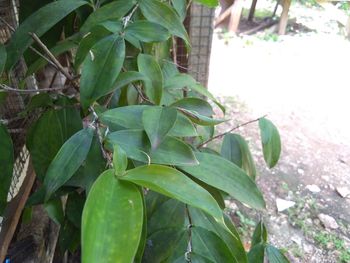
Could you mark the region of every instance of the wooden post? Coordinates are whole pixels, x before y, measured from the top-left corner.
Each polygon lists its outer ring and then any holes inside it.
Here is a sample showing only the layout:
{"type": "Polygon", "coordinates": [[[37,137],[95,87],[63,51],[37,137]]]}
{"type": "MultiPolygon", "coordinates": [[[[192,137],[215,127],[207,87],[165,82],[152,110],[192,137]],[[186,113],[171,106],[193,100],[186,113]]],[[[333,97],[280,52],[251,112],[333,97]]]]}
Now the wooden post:
{"type": "Polygon", "coordinates": [[[249,22],[253,21],[254,16],[257,3],[257,0],[253,0],[251,5],[248,17],[248,21],[251,21],[249,22]]]}
{"type": "Polygon", "coordinates": [[[291,0],[283,0],[283,9],[280,20],[278,34],[280,35],[284,35],[286,32],[286,30],[288,22],[288,17],[289,9],[291,4],[291,0]]]}
{"type": "Polygon", "coordinates": [[[245,0],[235,0],[232,7],[231,12],[231,14],[228,28],[230,32],[234,32],[235,33],[237,32],[241,16],[243,7],[243,1],[245,0]]]}

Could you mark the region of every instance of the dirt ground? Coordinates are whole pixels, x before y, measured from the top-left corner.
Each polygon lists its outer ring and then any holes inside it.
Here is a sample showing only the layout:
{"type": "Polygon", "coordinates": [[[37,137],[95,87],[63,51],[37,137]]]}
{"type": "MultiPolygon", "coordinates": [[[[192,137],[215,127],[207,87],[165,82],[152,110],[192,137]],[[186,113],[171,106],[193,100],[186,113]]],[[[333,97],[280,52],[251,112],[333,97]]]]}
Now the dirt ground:
{"type": "MultiPolygon", "coordinates": [[[[294,3],[291,8],[291,16],[295,24],[305,29],[301,32],[296,31],[291,27],[288,35],[278,37],[269,31],[250,36],[235,37],[219,30],[214,34],[209,80],[209,89],[219,97],[228,110],[227,117],[232,120],[218,127],[222,132],[233,126],[267,114],[280,131],[283,148],[279,164],[271,170],[267,169],[263,161],[258,126],[255,122],[236,131],[244,136],[248,140],[260,174],[257,181],[264,194],[267,204],[267,210],[260,214],[238,204],[240,212],[233,203],[230,211],[237,219],[242,233],[247,239],[259,217],[263,218],[269,229],[269,239],[271,243],[285,250],[291,262],[350,262],[350,196],[341,196],[337,190],[350,189],[350,105],[349,78],[350,42],[341,34],[342,28],[329,14],[320,7],[309,8],[294,3]],[[295,202],[294,206],[277,213],[276,198],[295,202]],[[332,217],[336,221],[330,227],[323,218],[322,214],[332,217]]],[[[257,8],[269,8],[269,2],[257,8]]]]}

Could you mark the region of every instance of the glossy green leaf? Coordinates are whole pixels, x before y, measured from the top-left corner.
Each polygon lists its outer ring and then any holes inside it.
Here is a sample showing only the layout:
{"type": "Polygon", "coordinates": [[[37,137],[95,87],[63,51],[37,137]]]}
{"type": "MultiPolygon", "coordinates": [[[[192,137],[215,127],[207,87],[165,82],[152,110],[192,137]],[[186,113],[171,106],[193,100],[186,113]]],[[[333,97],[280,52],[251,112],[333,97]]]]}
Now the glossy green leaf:
{"type": "Polygon", "coordinates": [[[267,257],[269,261],[269,263],[289,263],[289,261],[286,257],[280,250],[275,247],[271,245],[267,245],[266,250],[267,257]]]}
{"type": "Polygon", "coordinates": [[[202,188],[176,169],[165,166],[157,165],[148,165],[144,166],[138,167],[128,171],[121,179],[126,180],[173,198],[185,203],[203,210],[214,217],[218,221],[222,223],[223,219],[221,210],[215,200],[206,190],[202,188]]]}
{"type": "Polygon", "coordinates": [[[31,36],[27,33],[31,32],[34,33],[39,37],[43,35],[46,32],[58,22],[70,13],[81,6],[82,6],[88,3],[86,1],[82,1],[60,0],[61,1],[56,1],[44,6],[30,16],[23,22],[21,23],[19,27],[12,36],[9,43],[7,47],[8,58],[6,64],[6,69],[12,68],[22,55],[25,50],[33,43],[31,36]]]}
{"type": "Polygon", "coordinates": [[[46,175],[44,179],[44,186],[46,190],[46,195],[45,199],[48,200],[52,193],[53,193],[61,186],[70,179],[84,161],[86,158],[89,151],[93,136],[94,132],[93,128],[85,128],[72,136],[72,137],[65,142],[53,160],[48,168],[46,175]]]}
{"type": "Polygon", "coordinates": [[[191,229],[192,235],[192,242],[193,252],[217,263],[226,262],[237,262],[231,253],[224,241],[216,234],[201,227],[195,226],[191,229]]]}
{"type": "Polygon", "coordinates": [[[168,136],[165,139],[159,146],[155,151],[151,151],[151,146],[147,137],[146,133],[142,130],[123,130],[121,131],[113,132],[109,134],[107,138],[107,142],[111,145],[117,144],[123,148],[129,158],[146,163],[150,162],[152,163],[172,165],[197,165],[198,163],[191,148],[187,144],[180,140],[174,137],[168,136]]]}
{"type": "Polygon", "coordinates": [[[142,13],[146,19],[150,21],[161,25],[168,29],[171,33],[185,40],[185,41],[189,46],[189,38],[185,28],[180,18],[174,9],[167,4],[158,0],[144,0],[140,2],[140,6],[142,13]]]}
{"type": "Polygon", "coordinates": [[[253,247],[259,244],[266,244],[267,240],[267,231],[265,226],[261,220],[257,225],[254,231],[251,244],[251,247],[253,247]]]}
{"type": "Polygon", "coordinates": [[[212,217],[204,213],[200,210],[189,206],[189,212],[191,216],[193,225],[201,227],[206,229],[217,234],[224,241],[228,248],[231,252],[235,259],[236,260],[232,262],[247,263],[247,257],[243,245],[241,241],[238,233],[233,224],[227,216],[224,216],[225,222],[227,228],[225,228],[221,225],[216,222],[212,217]]]}
{"type": "Polygon", "coordinates": [[[177,114],[177,119],[172,129],[170,130],[169,135],[169,136],[182,137],[193,137],[198,136],[197,130],[193,124],[190,119],[185,116],[181,114],[177,114]]]}
{"type": "Polygon", "coordinates": [[[120,73],[115,83],[115,84],[114,88],[117,89],[121,88],[133,82],[140,81],[148,81],[149,79],[143,74],[139,72],[135,71],[127,71],[129,72],[124,72],[120,73]]]}
{"type": "Polygon", "coordinates": [[[219,4],[218,0],[195,0],[195,2],[197,2],[201,4],[205,5],[212,8],[215,7],[217,7],[219,4]]]}
{"type": "Polygon", "coordinates": [[[262,209],[266,206],[262,195],[258,188],[252,179],[242,171],[239,167],[227,160],[219,156],[206,153],[197,152],[195,155],[200,164],[196,166],[181,166],[180,168],[191,175],[202,181],[227,193],[236,199],[254,208],[262,209]]]}
{"type": "Polygon", "coordinates": [[[157,149],[158,147],[163,141],[169,132],[173,127],[176,121],[177,117],[177,112],[174,108],[160,107],[150,107],[143,111],[142,120],[145,131],[147,134],[151,144],[153,150],[157,149]]]}
{"type": "Polygon", "coordinates": [[[182,89],[186,87],[190,88],[191,87],[195,85],[196,85],[197,82],[196,81],[191,75],[183,73],[179,73],[167,79],[165,83],[165,89],[182,89]]]}
{"type": "Polygon", "coordinates": [[[179,107],[187,110],[194,111],[201,115],[207,116],[211,116],[215,114],[214,113],[212,108],[210,104],[206,101],[199,98],[192,97],[188,97],[177,101],[170,105],[170,107],[179,107]]]}
{"type": "Polygon", "coordinates": [[[0,76],[1,76],[5,67],[7,57],[7,53],[5,47],[1,42],[0,44],[0,76]]]}
{"type": "Polygon", "coordinates": [[[126,262],[133,262],[139,245],[142,230],[143,216],[143,203],[140,191],[136,186],[130,183],[119,180],[115,177],[113,170],[109,170],[100,175],[94,184],[88,196],[84,207],[82,219],[82,262],[86,263],[107,262],[105,263],[126,262]]]}
{"type": "Polygon", "coordinates": [[[109,20],[115,21],[120,19],[125,15],[126,15],[129,10],[136,4],[135,0],[118,0],[105,5],[98,9],[90,15],[83,25],[80,31],[84,33],[86,33],[90,31],[93,27],[102,22],[109,20]]]}
{"type": "Polygon", "coordinates": [[[154,57],[150,55],[140,53],[137,58],[138,67],[139,71],[149,78],[150,79],[145,82],[145,92],[149,99],[156,104],[160,104],[162,98],[163,86],[163,78],[161,69],[158,63],[154,57]]]}
{"type": "Polygon", "coordinates": [[[199,125],[204,126],[214,126],[224,122],[228,120],[225,119],[215,119],[207,117],[208,116],[201,115],[198,113],[194,111],[187,110],[182,108],[180,108],[180,111],[190,119],[191,119],[191,121],[199,125]]]}
{"type": "Polygon", "coordinates": [[[125,41],[117,35],[111,35],[97,42],[90,51],[90,55],[86,57],[83,63],[80,91],[82,107],[86,108],[97,99],[113,91],[115,82],[123,65],[125,56],[125,41]]]}
{"type": "Polygon", "coordinates": [[[0,187],[0,215],[2,214],[6,206],[7,202],[8,191],[9,191],[12,179],[13,172],[14,158],[14,152],[12,140],[10,135],[7,130],[7,129],[4,125],[0,123],[0,168],[1,166],[0,179],[1,182],[0,187]]]}
{"type": "Polygon", "coordinates": [[[187,5],[187,1],[185,0],[171,0],[173,6],[179,16],[182,22],[183,21],[186,17],[187,9],[186,11],[187,5]]]}
{"type": "Polygon", "coordinates": [[[243,137],[238,134],[226,134],[224,137],[221,148],[221,155],[228,160],[232,162],[242,169],[251,177],[255,180],[256,174],[256,168],[250,151],[247,143],[243,137]]]}
{"type": "Polygon", "coordinates": [[[127,156],[125,152],[118,144],[114,144],[113,147],[113,167],[117,176],[120,176],[124,174],[127,168],[128,163],[127,156]]]}
{"type": "Polygon", "coordinates": [[[96,26],[87,34],[86,34],[80,42],[76,54],[74,64],[75,69],[79,69],[77,68],[82,64],[92,47],[100,40],[109,35],[110,35],[110,31],[101,26],[96,26]]]}
{"type": "Polygon", "coordinates": [[[159,42],[166,41],[170,36],[169,31],[165,28],[159,24],[151,22],[144,20],[137,20],[126,27],[125,32],[126,36],[130,36],[134,37],[140,41],[148,43],[149,42],[159,42]]]}
{"type": "Polygon", "coordinates": [[[36,175],[42,181],[50,164],[65,141],[82,128],[82,124],[79,111],[73,108],[67,108],[60,110],[49,110],[42,115],[32,126],[28,132],[26,140],[26,145],[31,155],[32,160],[36,175]]]}
{"type": "Polygon", "coordinates": [[[259,125],[263,150],[264,159],[269,168],[273,168],[277,163],[279,159],[281,151],[281,142],[279,133],[276,127],[272,122],[265,118],[261,118],[259,121],[259,125]]]}
{"type": "Polygon", "coordinates": [[[264,263],[265,249],[265,244],[259,244],[253,247],[252,247],[247,256],[248,256],[248,262],[251,263],[264,263]]]}
{"type": "Polygon", "coordinates": [[[49,216],[56,224],[61,225],[63,224],[64,220],[64,215],[62,203],[60,198],[56,199],[50,200],[44,204],[44,207],[49,216]]]}

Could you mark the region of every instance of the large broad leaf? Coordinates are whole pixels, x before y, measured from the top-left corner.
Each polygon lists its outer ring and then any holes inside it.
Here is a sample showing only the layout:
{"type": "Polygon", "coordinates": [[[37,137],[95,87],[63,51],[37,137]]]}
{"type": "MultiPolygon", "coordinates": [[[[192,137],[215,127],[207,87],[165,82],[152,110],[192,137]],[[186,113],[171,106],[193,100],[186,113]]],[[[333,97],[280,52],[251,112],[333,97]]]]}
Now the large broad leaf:
{"type": "Polygon", "coordinates": [[[126,180],[173,198],[185,203],[203,210],[214,217],[218,222],[223,222],[222,212],[215,200],[208,192],[176,169],[165,166],[157,165],[149,165],[147,166],[141,166],[128,171],[121,179],[126,180]]]}
{"type": "Polygon", "coordinates": [[[200,153],[198,152],[195,154],[200,164],[196,166],[179,167],[183,170],[200,180],[225,192],[226,192],[236,199],[254,208],[261,209],[265,207],[265,203],[262,195],[258,188],[252,179],[242,170],[234,164],[227,160],[219,156],[206,153],[200,153]]]}
{"type": "Polygon", "coordinates": [[[82,219],[82,262],[89,263],[104,262],[108,263],[123,262],[133,262],[139,245],[142,230],[143,216],[143,203],[140,191],[136,186],[130,183],[121,181],[116,178],[113,170],[108,170],[101,175],[94,184],[88,196],[84,207],[82,219]]]}
{"type": "Polygon", "coordinates": [[[107,142],[111,145],[117,144],[123,148],[129,158],[146,163],[150,162],[152,163],[172,165],[197,165],[198,163],[191,148],[187,144],[180,140],[174,137],[168,136],[163,141],[156,150],[152,151],[151,146],[147,137],[146,133],[142,130],[123,130],[121,131],[113,132],[109,134],[107,138],[107,142]]]}
{"type": "Polygon", "coordinates": [[[225,243],[231,252],[235,259],[234,263],[235,262],[243,263],[247,263],[247,257],[243,245],[241,241],[238,233],[235,227],[231,221],[227,216],[224,216],[225,220],[226,228],[216,222],[213,217],[204,213],[200,210],[189,206],[189,212],[192,219],[192,224],[206,229],[217,234],[225,243]]]}
{"type": "Polygon", "coordinates": [[[1,42],[0,44],[0,76],[1,76],[4,69],[6,63],[7,55],[5,47],[1,42]]]}
{"type": "Polygon", "coordinates": [[[94,26],[102,22],[109,20],[115,21],[120,19],[121,18],[136,4],[136,0],[117,0],[103,6],[91,14],[83,25],[80,31],[84,33],[86,33],[90,31],[94,26]]]}
{"type": "Polygon", "coordinates": [[[83,5],[87,4],[87,1],[83,1],[60,0],[51,3],[41,8],[36,12],[26,19],[19,27],[12,36],[7,48],[8,53],[8,57],[6,65],[6,69],[11,69],[18,60],[26,49],[31,45],[33,41],[31,37],[28,33],[30,32],[34,33],[39,37],[41,36],[62,19],[74,10],[83,5]]]}
{"type": "Polygon", "coordinates": [[[188,97],[177,101],[170,105],[170,107],[179,107],[187,110],[194,111],[200,114],[201,115],[207,116],[211,116],[214,115],[213,109],[212,108],[210,104],[206,101],[199,98],[192,97],[188,97]]]}
{"type": "Polygon", "coordinates": [[[90,55],[85,58],[83,65],[82,72],[80,93],[82,106],[86,108],[97,99],[109,93],[114,90],[114,84],[123,65],[125,57],[125,41],[118,35],[111,35],[99,41],[90,51],[90,55]]]}
{"type": "Polygon", "coordinates": [[[196,81],[191,75],[183,73],[179,73],[167,79],[165,83],[165,89],[182,89],[186,87],[191,87],[197,83],[196,81]]]}
{"type": "Polygon", "coordinates": [[[261,134],[261,138],[263,150],[263,153],[265,161],[269,168],[273,168],[277,163],[279,159],[281,151],[281,142],[279,133],[276,127],[272,122],[265,118],[261,118],[259,121],[259,125],[261,134]]]}
{"type": "Polygon", "coordinates": [[[149,80],[145,82],[145,90],[146,94],[150,100],[156,104],[160,104],[162,98],[163,86],[163,78],[161,69],[157,61],[154,56],[139,53],[137,60],[138,66],[139,71],[149,78],[149,80]]]}
{"type": "Polygon", "coordinates": [[[0,186],[0,215],[2,214],[7,202],[7,198],[12,179],[13,168],[14,162],[14,152],[12,140],[10,135],[4,125],[0,123],[0,168],[1,166],[0,179],[1,183],[0,186]]]}
{"type": "Polygon", "coordinates": [[[57,111],[55,110],[49,110],[43,114],[29,130],[26,140],[26,145],[29,150],[37,177],[42,181],[51,162],[65,141],[82,128],[81,117],[80,119],[79,111],[73,108],[68,107],[57,111]]]}
{"type": "Polygon", "coordinates": [[[247,143],[243,137],[237,134],[227,134],[224,138],[221,148],[221,155],[228,160],[232,162],[242,169],[251,177],[255,180],[256,174],[256,168],[250,151],[247,143]]]}
{"type": "Polygon", "coordinates": [[[230,251],[225,243],[217,234],[199,226],[196,226],[191,229],[192,236],[192,240],[193,252],[212,261],[216,263],[227,262],[237,262],[230,251]]]}
{"type": "Polygon", "coordinates": [[[267,245],[266,250],[267,257],[270,263],[289,263],[289,261],[281,251],[275,247],[270,245],[267,245]]]}
{"type": "Polygon", "coordinates": [[[214,7],[218,6],[219,3],[218,0],[195,0],[195,2],[197,2],[201,4],[205,5],[209,7],[214,7]]]}
{"type": "Polygon", "coordinates": [[[167,29],[160,25],[156,23],[151,22],[142,20],[137,20],[126,27],[125,31],[126,37],[131,36],[143,42],[160,42],[165,41],[170,37],[169,32],[167,29]]]}
{"type": "Polygon", "coordinates": [[[151,107],[143,111],[142,121],[146,132],[150,140],[151,144],[153,150],[157,149],[158,147],[163,141],[169,132],[173,127],[176,121],[177,117],[177,112],[174,108],[160,107],[151,107]]]}
{"type": "Polygon", "coordinates": [[[171,1],[174,8],[178,14],[182,22],[183,21],[186,17],[187,9],[186,11],[187,5],[187,1],[185,0],[173,0],[171,1]]]}
{"type": "Polygon", "coordinates": [[[157,23],[163,26],[169,30],[173,34],[184,39],[189,46],[189,38],[185,28],[180,18],[174,9],[169,6],[169,5],[158,0],[144,0],[140,2],[140,7],[142,12],[146,19],[152,22],[157,23]]]}
{"type": "Polygon", "coordinates": [[[89,151],[93,136],[94,132],[93,128],[85,128],[72,136],[70,139],[65,142],[51,163],[47,171],[47,173],[44,179],[44,186],[46,190],[46,200],[48,200],[52,193],[53,193],[61,186],[70,179],[84,161],[89,151]]]}

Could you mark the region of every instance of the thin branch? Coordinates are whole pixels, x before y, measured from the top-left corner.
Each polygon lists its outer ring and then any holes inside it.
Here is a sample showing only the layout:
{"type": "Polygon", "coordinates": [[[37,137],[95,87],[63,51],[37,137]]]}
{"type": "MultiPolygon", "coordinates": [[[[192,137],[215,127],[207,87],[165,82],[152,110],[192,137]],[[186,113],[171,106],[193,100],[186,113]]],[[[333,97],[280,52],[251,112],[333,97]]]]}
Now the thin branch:
{"type": "Polygon", "coordinates": [[[265,115],[253,120],[251,120],[249,121],[238,125],[223,133],[217,135],[198,145],[197,148],[198,149],[202,147],[206,144],[214,140],[218,139],[235,130],[239,128],[258,121],[261,119],[266,117],[268,115],[265,115]]]}
{"type": "Polygon", "coordinates": [[[137,3],[132,10],[129,15],[123,18],[123,27],[126,28],[126,27],[130,21],[133,15],[136,11],[139,6],[139,4],[137,3]]]}
{"type": "Polygon", "coordinates": [[[0,88],[5,91],[17,93],[37,93],[44,92],[57,91],[61,91],[68,88],[69,87],[62,87],[52,88],[34,89],[18,89],[10,87],[4,84],[0,84],[0,88]]]}
{"type": "Polygon", "coordinates": [[[139,95],[142,100],[147,102],[151,104],[155,104],[148,99],[146,95],[144,95],[140,87],[136,85],[132,85],[134,84],[131,85],[135,88],[139,95]]]}

